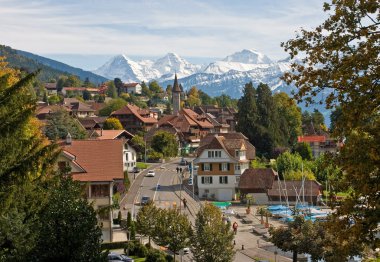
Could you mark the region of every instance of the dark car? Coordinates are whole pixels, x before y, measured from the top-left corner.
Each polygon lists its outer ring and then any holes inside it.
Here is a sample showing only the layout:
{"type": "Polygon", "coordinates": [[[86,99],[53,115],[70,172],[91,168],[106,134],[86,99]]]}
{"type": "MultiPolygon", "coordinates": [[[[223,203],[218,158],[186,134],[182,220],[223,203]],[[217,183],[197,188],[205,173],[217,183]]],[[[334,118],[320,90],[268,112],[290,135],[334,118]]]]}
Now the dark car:
{"type": "Polygon", "coordinates": [[[141,205],[147,205],[151,199],[149,196],[142,196],[141,201],[141,205]]]}
{"type": "Polygon", "coordinates": [[[121,255],[116,253],[110,252],[112,253],[108,254],[108,261],[111,262],[133,262],[135,261],[131,258],[125,255],[121,255]]]}
{"type": "Polygon", "coordinates": [[[134,167],[132,172],[135,173],[139,173],[141,171],[140,168],[136,167],[134,167]]]}
{"type": "Polygon", "coordinates": [[[187,161],[183,158],[182,158],[179,164],[182,166],[186,166],[187,165],[187,161]]]}

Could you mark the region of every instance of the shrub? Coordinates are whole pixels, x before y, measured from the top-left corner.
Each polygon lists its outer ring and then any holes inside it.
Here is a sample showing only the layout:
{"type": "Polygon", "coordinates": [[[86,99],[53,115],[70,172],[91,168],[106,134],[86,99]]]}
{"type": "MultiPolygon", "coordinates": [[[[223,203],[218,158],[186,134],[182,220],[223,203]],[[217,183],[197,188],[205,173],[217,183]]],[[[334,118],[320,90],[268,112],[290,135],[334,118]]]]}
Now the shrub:
{"type": "Polygon", "coordinates": [[[166,262],[167,260],[165,255],[166,254],[158,250],[154,249],[150,249],[146,257],[146,262],[166,262]]]}
{"type": "Polygon", "coordinates": [[[120,242],[116,242],[102,243],[101,246],[101,250],[118,249],[123,249],[128,242],[126,241],[122,241],[120,242]]]}
{"type": "Polygon", "coordinates": [[[124,253],[128,254],[129,255],[135,255],[136,247],[136,245],[134,241],[129,241],[125,244],[124,249],[124,253]]]}
{"type": "Polygon", "coordinates": [[[135,255],[141,257],[146,257],[146,256],[148,252],[147,246],[146,248],[143,244],[137,243],[135,247],[135,255]]]}

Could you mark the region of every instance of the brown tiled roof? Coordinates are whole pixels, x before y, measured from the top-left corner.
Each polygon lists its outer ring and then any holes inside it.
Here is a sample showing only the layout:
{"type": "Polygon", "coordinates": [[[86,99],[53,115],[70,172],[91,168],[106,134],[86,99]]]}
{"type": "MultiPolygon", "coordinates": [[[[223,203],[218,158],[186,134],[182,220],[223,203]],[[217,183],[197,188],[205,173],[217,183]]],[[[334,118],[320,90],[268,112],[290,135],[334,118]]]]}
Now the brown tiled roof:
{"type": "Polygon", "coordinates": [[[269,168],[250,168],[245,170],[243,174],[241,175],[238,188],[246,193],[250,192],[254,193],[259,192],[266,192],[266,190],[271,189],[276,177],[278,176],[276,172],[273,169],[269,168]]]}
{"type": "Polygon", "coordinates": [[[56,90],[56,87],[57,83],[45,83],[45,88],[51,90],[56,90]]]}
{"type": "Polygon", "coordinates": [[[134,137],[132,134],[125,130],[97,130],[94,132],[96,132],[98,136],[97,139],[103,140],[110,139],[117,139],[119,136],[124,135],[130,139],[134,137]]]}
{"type": "Polygon", "coordinates": [[[125,82],[124,87],[129,88],[135,87],[140,84],[138,83],[126,83],[125,82]]]}
{"type": "MultiPolygon", "coordinates": [[[[111,115],[125,115],[132,114],[136,116],[139,120],[145,123],[157,123],[157,119],[156,119],[152,117],[145,117],[141,116],[139,111],[142,110],[137,106],[132,104],[128,104],[122,108],[111,113],[111,115]]],[[[143,110],[142,112],[144,112],[143,110]]]]}
{"type": "Polygon", "coordinates": [[[201,140],[200,146],[197,152],[198,155],[200,155],[204,149],[211,149],[210,144],[213,140],[216,135],[219,137],[223,137],[222,143],[227,153],[229,153],[231,157],[235,158],[235,151],[236,149],[240,149],[245,146],[246,152],[246,158],[250,160],[254,159],[255,157],[255,148],[242,133],[236,132],[234,133],[211,133],[209,134],[201,140]]]}
{"type": "Polygon", "coordinates": [[[72,175],[74,180],[89,182],[90,181],[112,181],[115,179],[124,179],[123,166],[123,152],[124,140],[73,140],[71,145],[67,145],[62,142],[60,144],[64,151],[68,152],[76,157],[76,162],[87,172],[79,173],[73,173],[72,175]]]}
{"type": "Polygon", "coordinates": [[[214,127],[212,124],[206,117],[202,118],[196,113],[193,110],[189,109],[182,109],[181,112],[182,112],[193,121],[201,127],[204,128],[208,128],[210,129],[214,127]]]}
{"type": "MultiPolygon", "coordinates": [[[[298,193],[298,195],[303,194],[306,196],[310,196],[310,192],[311,193],[313,197],[319,195],[322,189],[321,184],[320,185],[317,181],[311,180],[305,180],[304,183],[304,190],[301,190],[302,186],[302,181],[298,181],[292,180],[294,181],[281,181],[281,188],[282,190],[281,195],[284,196],[284,189],[286,189],[287,196],[290,197],[296,197],[298,193]]],[[[274,196],[280,196],[280,193],[278,186],[276,182],[271,189],[268,190],[268,195],[269,197],[274,196]]]]}

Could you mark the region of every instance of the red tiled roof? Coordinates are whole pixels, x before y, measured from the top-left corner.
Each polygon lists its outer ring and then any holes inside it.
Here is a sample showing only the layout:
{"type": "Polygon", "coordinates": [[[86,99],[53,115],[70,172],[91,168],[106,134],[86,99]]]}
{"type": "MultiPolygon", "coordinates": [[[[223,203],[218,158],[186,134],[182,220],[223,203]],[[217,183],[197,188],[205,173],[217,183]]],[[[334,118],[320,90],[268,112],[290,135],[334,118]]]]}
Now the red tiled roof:
{"type": "Polygon", "coordinates": [[[73,140],[71,145],[66,145],[63,141],[61,144],[63,150],[76,157],[76,162],[87,172],[81,173],[73,173],[72,175],[73,179],[86,182],[95,181],[112,181],[115,179],[124,179],[123,164],[123,152],[124,140],[116,140],[73,140]]]}
{"type": "Polygon", "coordinates": [[[308,143],[313,142],[324,142],[326,141],[326,137],[324,136],[298,136],[298,143],[304,142],[308,143]]]}
{"type": "Polygon", "coordinates": [[[111,139],[115,139],[119,136],[123,134],[124,134],[129,137],[133,137],[133,135],[127,131],[125,130],[95,130],[98,136],[97,139],[102,140],[111,139]]]}

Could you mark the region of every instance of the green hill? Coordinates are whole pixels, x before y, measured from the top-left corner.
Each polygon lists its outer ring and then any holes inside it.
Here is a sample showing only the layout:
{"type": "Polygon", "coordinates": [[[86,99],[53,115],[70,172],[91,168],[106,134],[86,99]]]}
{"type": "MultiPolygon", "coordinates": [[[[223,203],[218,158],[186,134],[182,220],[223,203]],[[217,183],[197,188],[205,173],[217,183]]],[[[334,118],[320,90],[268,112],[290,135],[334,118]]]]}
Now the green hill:
{"type": "Polygon", "coordinates": [[[50,59],[27,52],[19,50],[13,49],[10,47],[4,45],[0,45],[0,56],[5,56],[7,61],[11,67],[19,68],[25,70],[29,72],[36,71],[37,69],[41,69],[41,72],[38,77],[40,81],[46,82],[52,79],[57,79],[61,75],[76,75],[83,81],[87,78],[93,83],[98,84],[108,80],[107,79],[94,73],[70,66],[66,64],[50,59]]]}

